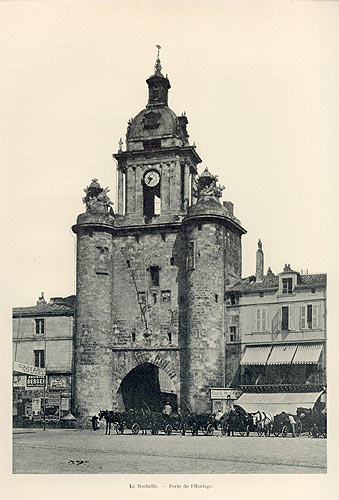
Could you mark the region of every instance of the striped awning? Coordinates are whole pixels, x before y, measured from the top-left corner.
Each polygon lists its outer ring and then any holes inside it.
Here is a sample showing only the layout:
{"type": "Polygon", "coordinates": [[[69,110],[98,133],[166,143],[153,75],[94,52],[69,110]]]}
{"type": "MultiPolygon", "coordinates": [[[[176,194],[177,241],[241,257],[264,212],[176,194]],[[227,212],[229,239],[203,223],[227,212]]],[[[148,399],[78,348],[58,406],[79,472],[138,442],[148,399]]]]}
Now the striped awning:
{"type": "Polygon", "coordinates": [[[322,344],[312,344],[310,345],[306,344],[302,344],[297,346],[298,347],[295,355],[292,362],[294,364],[317,364],[319,360],[322,350],[322,344]]]}
{"type": "Polygon", "coordinates": [[[312,408],[319,397],[321,396],[322,392],[309,392],[305,393],[243,393],[234,403],[240,406],[249,413],[255,413],[258,411],[262,411],[273,416],[279,414],[284,411],[287,413],[295,414],[298,407],[307,408],[312,408]]]}
{"type": "Polygon", "coordinates": [[[293,345],[278,345],[274,346],[267,362],[268,365],[279,364],[290,364],[297,348],[296,344],[293,345]]]}
{"type": "Polygon", "coordinates": [[[244,354],[241,360],[241,365],[261,365],[266,364],[269,354],[271,350],[271,346],[246,346],[244,354]]]}

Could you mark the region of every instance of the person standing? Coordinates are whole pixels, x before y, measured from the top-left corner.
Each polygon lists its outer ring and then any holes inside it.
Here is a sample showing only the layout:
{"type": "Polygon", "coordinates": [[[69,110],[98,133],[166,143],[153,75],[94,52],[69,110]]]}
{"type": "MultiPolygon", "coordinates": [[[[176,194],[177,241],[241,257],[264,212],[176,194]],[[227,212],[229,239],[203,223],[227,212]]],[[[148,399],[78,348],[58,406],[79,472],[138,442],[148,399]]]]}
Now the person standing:
{"type": "Polygon", "coordinates": [[[93,431],[96,431],[98,428],[98,417],[95,413],[95,415],[93,415],[91,420],[92,422],[92,427],[93,431]]]}

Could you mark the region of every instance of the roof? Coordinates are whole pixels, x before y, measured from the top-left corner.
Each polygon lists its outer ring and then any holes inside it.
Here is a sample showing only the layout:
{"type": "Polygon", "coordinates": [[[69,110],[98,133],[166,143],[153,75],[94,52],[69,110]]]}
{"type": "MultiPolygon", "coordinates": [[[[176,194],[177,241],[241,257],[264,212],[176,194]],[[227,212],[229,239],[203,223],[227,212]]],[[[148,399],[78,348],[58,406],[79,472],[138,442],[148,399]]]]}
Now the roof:
{"type": "Polygon", "coordinates": [[[22,307],[13,307],[13,317],[24,316],[32,316],[65,315],[70,316],[74,314],[75,294],[64,298],[60,297],[51,298],[50,303],[42,302],[34,306],[22,307]]]}
{"type": "MultiPolygon", "coordinates": [[[[226,291],[234,291],[243,292],[259,290],[266,290],[268,289],[275,290],[279,288],[279,276],[272,273],[269,273],[264,276],[263,280],[259,282],[255,281],[255,277],[247,277],[228,287],[226,291]]],[[[327,278],[327,274],[311,274],[307,275],[298,275],[298,280],[296,288],[301,288],[303,287],[321,285],[326,286],[327,278]]]]}

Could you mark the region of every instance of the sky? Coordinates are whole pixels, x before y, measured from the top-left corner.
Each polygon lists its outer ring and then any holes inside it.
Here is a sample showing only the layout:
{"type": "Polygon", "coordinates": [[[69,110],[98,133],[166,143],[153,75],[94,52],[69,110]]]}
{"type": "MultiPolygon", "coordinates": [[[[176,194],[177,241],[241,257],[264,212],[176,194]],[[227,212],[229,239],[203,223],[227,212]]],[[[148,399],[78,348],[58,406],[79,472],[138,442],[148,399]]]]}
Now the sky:
{"type": "Polygon", "coordinates": [[[75,236],[70,229],[83,210],[83,189],[96,177],[103,187],[109,186],[112,200],[116,199],[116,172],[112,154],[117,152],[119,137],[125,138],[128,119],[136,115],[147,103],[146,79],[153,73],[156,56],[156,44],[160,44],[163,71],[170,79],[169,107],[179,116],[184,110],[189,121],[188,132],[202,159],[200,174],[206,165],[225,187],[222,199],[234,202],[235,214],[248,232],[243,237],[243,277],[254,274],[257,240],[262,239],[266,270],[269,265],[276,274],[288,263],[296,270],[306,270],[310,273],[328,272],[335,253],[335,235],[336,167],[338,163],[338,79],[339,39],[338,30],[339,4],[331,1],[208,1],[82,1],[0,2],[0,156],[3,186],[1,200],[4,206],[3,245],[10,255],[6,259],[6,300],[13,306],[33,305],[43,290],[46,297],[75,294],[75,236]]]}

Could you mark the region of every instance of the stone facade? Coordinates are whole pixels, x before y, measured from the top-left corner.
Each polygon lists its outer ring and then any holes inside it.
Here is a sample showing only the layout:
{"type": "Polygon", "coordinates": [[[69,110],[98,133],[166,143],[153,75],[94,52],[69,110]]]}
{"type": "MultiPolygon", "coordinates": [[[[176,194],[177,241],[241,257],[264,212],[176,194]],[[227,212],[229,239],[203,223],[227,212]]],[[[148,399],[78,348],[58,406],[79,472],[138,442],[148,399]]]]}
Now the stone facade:
{"type": "Polygon", "coordinates": [[[118,180],[117,213],[113,213],[107,194],[95,179],[85,191],[86,212],[80,215],[73,229],[77,236],[77,295],[75,342],[75,414],[80,420],[104,407],[128,409],[133,404],[157,407],[167,398],[176,406],[202,412],[210,410],[209,390],[211,386],[225,384],[225,349],[224,298],[225,285],[240,279],[241,274],[241,235],[245,232],[233,213],[233,203],[220,204],[222,187],[216,184],[217,178],[205,170],[199,178],[196,166],[202,161],[188,139],[186,115],[176,116],[168,106],[169,79],[161,74],[160,60],[156,61],[155,74],[148,79],[149,99],[146,108],[128,123],[125,151],[120,140],[119,151],[114,156],[117,162],[118,180]]]}

